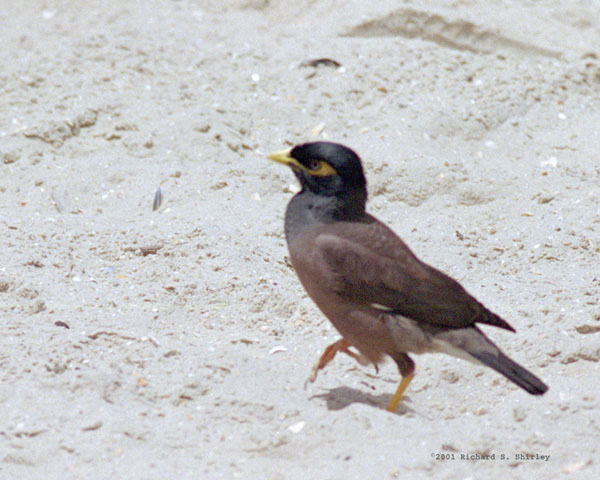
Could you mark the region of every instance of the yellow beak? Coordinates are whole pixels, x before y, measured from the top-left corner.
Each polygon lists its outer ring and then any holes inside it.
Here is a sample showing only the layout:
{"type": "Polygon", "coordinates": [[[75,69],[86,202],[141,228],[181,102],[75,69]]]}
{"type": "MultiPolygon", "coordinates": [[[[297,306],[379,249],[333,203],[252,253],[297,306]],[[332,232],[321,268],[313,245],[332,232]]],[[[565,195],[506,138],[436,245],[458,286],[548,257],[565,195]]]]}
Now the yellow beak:
{"type": "Polygon", "coordinates": [[[274,152],[268,155],[267,154],[267,158],[276,162],[290,167],[294,169],[301,170],[306,170],[306,168],[296,160],[290,156],[292,148],[290,148],[285,150],[274,152]]]}

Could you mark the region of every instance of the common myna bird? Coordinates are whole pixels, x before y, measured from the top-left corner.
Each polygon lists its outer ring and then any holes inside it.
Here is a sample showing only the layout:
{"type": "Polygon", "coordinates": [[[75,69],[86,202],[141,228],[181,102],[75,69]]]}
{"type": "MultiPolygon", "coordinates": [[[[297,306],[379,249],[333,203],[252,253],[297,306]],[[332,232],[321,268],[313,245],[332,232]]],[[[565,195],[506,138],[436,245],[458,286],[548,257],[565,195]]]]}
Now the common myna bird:
{"type": "Polygon", "coordinates": [[[291,168],[301,185],[301,189],[288,204],[285,216],[285,233],[292,264],[307,293],[342,336],[340,340],[328,346],[312,370],[309,380],[314,381],[319,370],[325,367],[338,352],[346,353],[363,364],[373,363],[376,367],[388,355],[396,362],[402,379],[386,410],[395,411],[404,392],[414,376],[415,365],[408,353],[442,352],[491,367],[531,394],[540,396],[549,389],[541,380],[506,356],[478,327],[477,323],[515,331],[507,322],[489,310],[466,291],[459,283],[440,271],[420,261],[404,242],[389,228],[366,211],[367,187],[360,158],[354,151],[342,145],[328,142],[315,142],[298,145],[290,149],[270,154],[268,158],[291,168]]]}

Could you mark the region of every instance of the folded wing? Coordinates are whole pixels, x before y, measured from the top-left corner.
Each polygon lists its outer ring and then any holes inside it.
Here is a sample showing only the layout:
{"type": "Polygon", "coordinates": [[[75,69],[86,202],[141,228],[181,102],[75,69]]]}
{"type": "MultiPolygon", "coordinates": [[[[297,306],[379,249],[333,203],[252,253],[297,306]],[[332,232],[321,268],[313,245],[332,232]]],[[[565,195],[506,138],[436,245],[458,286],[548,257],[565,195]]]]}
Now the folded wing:
{"type": "Polygon", "coordinates": [[[331,286],[340,296],[363,306],[372,305],[389,310],[425,324],[443,327],[464,328],[478,323],[487,324],[514,331],[506,321],[487,309],[473,297],[457,282],[445,274],[419,260],[397,235],[382,223],[370,216],[370,223],[338,223],[329,225],[316,237],[316,246],[322,252],[320,256],[329,268],[328,274],[331,286]]]}

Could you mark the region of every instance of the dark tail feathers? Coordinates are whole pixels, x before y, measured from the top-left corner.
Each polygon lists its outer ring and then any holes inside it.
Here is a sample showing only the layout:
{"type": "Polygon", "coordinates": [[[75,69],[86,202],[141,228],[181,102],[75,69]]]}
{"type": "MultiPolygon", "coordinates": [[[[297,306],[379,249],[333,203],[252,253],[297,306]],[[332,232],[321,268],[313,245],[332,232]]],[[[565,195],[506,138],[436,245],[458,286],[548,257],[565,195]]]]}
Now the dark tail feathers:
{"type": "Polygon", "coordinates": [[[533,395],[542,395],[548,390],[548,386],[541,381],[540,379],[499,351],[496,355],[488,352],[468,352],[475,358],[504,376],[529,393],[533,395]]]}

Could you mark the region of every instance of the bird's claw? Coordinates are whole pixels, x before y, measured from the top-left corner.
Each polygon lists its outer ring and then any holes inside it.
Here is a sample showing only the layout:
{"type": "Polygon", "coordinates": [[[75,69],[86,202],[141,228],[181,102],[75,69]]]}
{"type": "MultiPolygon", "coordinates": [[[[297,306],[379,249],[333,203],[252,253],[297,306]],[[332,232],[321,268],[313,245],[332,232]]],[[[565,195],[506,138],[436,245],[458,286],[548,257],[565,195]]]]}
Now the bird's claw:
{"type": "Polygon", "coordinates": [[[309,376],[305,382],[304,384],[304,388],[306,391],[308,383],[314,383],[318,375],[318,372],[321,367],[320,362],[317,362],[314,367],[313,367],[309,376]]]}

